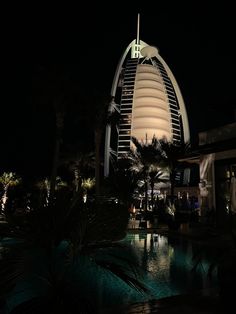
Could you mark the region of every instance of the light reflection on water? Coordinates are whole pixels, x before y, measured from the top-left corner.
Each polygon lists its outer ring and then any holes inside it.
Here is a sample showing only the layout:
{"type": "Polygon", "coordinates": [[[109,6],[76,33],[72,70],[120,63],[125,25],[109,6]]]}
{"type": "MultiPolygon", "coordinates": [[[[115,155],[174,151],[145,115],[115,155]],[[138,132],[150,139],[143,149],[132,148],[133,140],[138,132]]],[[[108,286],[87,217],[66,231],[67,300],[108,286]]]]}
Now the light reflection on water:
{"type": "Polygon", "coordinates": [[[187,293],[200,290],[203,290],[203,293],[209,293],[209,291],[215,291],[218,289],[216,275],[216,268],[210,279],[208,275],[208,270],[210,262],[210,257],[203,253],[203,249],[199,243],[195,243],[190,240],[180,238],[169,238],[166,236],[158,234],[144,233],[140,233],[138,234],[128,234],[125,240],[133,247],[137,254],[142,268],[147,274],[146,284],[151,288],[152,292],[156,298],[160,298],[174,295],[187,293]],[[195,270],[193,269],[197,262],[193,260],[193,256],[200,251],[202,258],[195,270]]]}
{"type": "MultiPolygon", "coordinates": [[[[190,292],[205,289],[217,288],[217,282],[215,276],[211,279],[208,278],[207,273],[209,262],[207,258],[202,259],[196,268],[196,271],[192,271],[195,264],[192,259],[193,255],[200,249],[202,251],[201,245],[185,239],[179,238],[169,238],[163,235],[158,234],[154,237],[151,233],[143,233],[136,234],[127,234],[124,242],[131,245],[137,254],[141,266],[145,273],[145,282],[151,293],[147,295],[138,293],[127,285],[120,279],[100,267],[89,257],[85,256],[81,256],[68,274],[68,282],[74,282],[76,288],[86,296],[92,298],[95,307],[108,307],[118,305],[150,300],[154,298],[158,299],[166,297],[190,292]]],[[[7,305],[10,310],[12,308],[31,296],[32,292],[31,278],[28,278],[18,283],[7,300],[7,305]]],[[[41,285],[41,271],[44,271],[44,265],[48,265],[40,260],[35,252],[36,258],[35,271],[40,273],[39,280],[41,285]]],[[[66,249],[67,245],[65,242],[58,252],[62,250],[66,249]]],[[[104,258],[103,254],[109,258],[111,257],[101,250],[100,254],[104,258]]],[[[10,246],[13,239],[4,239],[10,246]]],[[[1,256],[1,245],[0,247],[0,258],[1,256]]]]}

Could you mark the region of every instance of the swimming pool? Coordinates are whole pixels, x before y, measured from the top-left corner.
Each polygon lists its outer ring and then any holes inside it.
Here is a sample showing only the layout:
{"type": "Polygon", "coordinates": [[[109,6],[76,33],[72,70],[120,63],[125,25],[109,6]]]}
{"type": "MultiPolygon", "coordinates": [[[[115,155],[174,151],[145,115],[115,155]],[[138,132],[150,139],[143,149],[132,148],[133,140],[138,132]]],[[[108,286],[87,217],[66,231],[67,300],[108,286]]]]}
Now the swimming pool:
{"type": "MultiPolygon", "coordinates": [[[[53,255],[53,259],[55,266],[53,269],[61,275],[60,269],[66,277],[65,283],[75,291],[78,296],[83,297],[84,303],[91,304],[96,308],[114,308],[114,306],[124,305],[172,296],[176,295],[202,291],[207,292],[212,289],[218,289],[215,272],[211,279],[207,275],[210,259],[202,254],[203,258],[194,271],[193,270],[195,263],[192,259],[195,252],[202,249],[201,244],[179,237],[172,238],[164,235],[147,233],[140,231],[136,234],[128,233],[123,242],[133,249],[137,256],[143,273],[142,281],[148,289],[148,293],[141,293],[132,288],[121,279],[100,266],[88,255],[81,255],[70,267],[65,273],[63,266],[63,257],[62,253],[66,250],[68,243],[65,241],[56,249],[53,255]]],[[[37,296],[39,289],[43,295],[47,293],[44,284],[45,280],[43,280],[47,271],[47,256],[42,255],[39,250],[32,250],[32,274],[18,283],[6,301],[8,311],[4,312],[8,314],[13,309],[21,303],[37,296]]],[[[106,249],[98,250],[96,254],[96,260],[100,255],[102,261],[118,256],[119,261],[126,260],[125,251],[118,250],[114,248],[112,252],[106,249]]],[[[10,247],[12,239],[2,241],[7,241],[10,247]]]]}
{"type": "Polygon", "coordinates": [[[201,243],[195,242],[190,239],[179,237],[168,237],[164,235],[141,232],[137,234],[128,233],[125,240],[125,241],[133,247],[139,259],[142,268],[146,274],[145,282],[150,289],[153,296],[157,299],[176,295],[197,292],[207,294],[218,291],[218,285],[216,272],[216,268],[212,271],[212,276],[208,276],[208,271],[210,263],[213,262],[213,257],[210,256],[209,251],[201,243]],[[193,257],[201,251],[201,261],[197,264],[193,257]]]}

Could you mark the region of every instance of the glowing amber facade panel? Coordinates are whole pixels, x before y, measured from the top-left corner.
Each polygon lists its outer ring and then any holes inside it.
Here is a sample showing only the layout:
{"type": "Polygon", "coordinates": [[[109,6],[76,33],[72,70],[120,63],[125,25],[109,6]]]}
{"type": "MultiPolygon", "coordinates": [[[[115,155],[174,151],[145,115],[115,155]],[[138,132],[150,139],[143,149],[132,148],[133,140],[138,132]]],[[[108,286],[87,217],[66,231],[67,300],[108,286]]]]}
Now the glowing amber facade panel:
{"type": "Polygon", "coordinates": [[[137,68],[134,89],[132,113],[131,134],[139,140],[147,140],[151,142],[154,135],[159,138],[165,137],[169,140],[172,140],[171,125],[169,108],[167,102],[167,98],[164,87],[162,78],[157,68],[154,67],[148,64],[139,64],[137,68]]]}

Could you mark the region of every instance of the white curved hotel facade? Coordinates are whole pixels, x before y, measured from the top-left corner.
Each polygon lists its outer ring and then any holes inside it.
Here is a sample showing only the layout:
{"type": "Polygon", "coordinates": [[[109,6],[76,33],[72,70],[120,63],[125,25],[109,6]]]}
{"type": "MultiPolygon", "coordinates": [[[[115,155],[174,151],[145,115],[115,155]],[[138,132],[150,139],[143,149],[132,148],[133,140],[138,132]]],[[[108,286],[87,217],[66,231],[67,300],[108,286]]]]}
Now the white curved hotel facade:
{"type": "Polygon", "coordinates": [[[120,158],[130,150],[132,137],[136,137],[140,141],[151,141],[154,135],[159,139],[165,137],[177,145],[183,141],[185,142],[189,141],[190,136],[188,120],[184,101],[181,92],[174,76],[170,69],[159,53],[157,48],[149,45],[139,39],[139,17],[138,20],[138,27],[137,38],[131,42],[121,57],[117,67],[112,86],[111,93],[112,99],[109,110],[112,111],[116,110],[120,113],[119,125],[108,124],[106,128],[104,166],[104,176],[108,176],[110,164],[112,158],[120,158]]]}

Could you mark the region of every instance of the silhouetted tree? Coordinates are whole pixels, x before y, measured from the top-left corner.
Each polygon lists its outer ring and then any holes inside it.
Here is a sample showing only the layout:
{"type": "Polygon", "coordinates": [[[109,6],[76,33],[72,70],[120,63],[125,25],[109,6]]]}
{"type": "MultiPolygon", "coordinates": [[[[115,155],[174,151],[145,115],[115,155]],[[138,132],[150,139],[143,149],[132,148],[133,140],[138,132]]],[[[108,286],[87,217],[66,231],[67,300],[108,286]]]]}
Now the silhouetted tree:
{"type": "Polygon", "coordinates": [[[158,140],[158,148],[160,152],[162,160],[163,165],[168,168],[171,186],[171,206],[174,202],[174,195],[175,181],[176,169],[177,171],[179,164],[180,166],[180,159],[184,157],[189,153],[190,149],[190,144],[189,142],[185,143],[182,143],[178,145],[173,143],[174,142],[169,141],[165,138],[158,140]]]}
{"type": "Polygon", "coordinates": [[[150,178],[151,180],[150,173],[154,174],[152,172],[160,170],[162,161],[160,151],[158,148],[158,141],[155,135],[152,139],[151,143],[147,141],[143,142],[139,141],[134,137],[132,137],[132,141],[134,145],[131,150],[127,157],[131,160],[131,165],[130,169],[134,172],[139,173],[139,182],[143,181],[144,188],[145,194],[145,210],[147,210],[148,204],[148,186],[150,183],[150,178]]]}
{"type": "Polygon", "coordinates": [[[1,199],[1,212],[4,213],[5,206],[7,201],[8,196],[7,198],[8,191],[10,187],[18,185],[21,181],[21,179],[16,173],[12,172],[4,172],[0,177],[0,184],[2,185],[3,189],[3,193],[1,199]]]}

